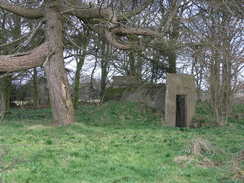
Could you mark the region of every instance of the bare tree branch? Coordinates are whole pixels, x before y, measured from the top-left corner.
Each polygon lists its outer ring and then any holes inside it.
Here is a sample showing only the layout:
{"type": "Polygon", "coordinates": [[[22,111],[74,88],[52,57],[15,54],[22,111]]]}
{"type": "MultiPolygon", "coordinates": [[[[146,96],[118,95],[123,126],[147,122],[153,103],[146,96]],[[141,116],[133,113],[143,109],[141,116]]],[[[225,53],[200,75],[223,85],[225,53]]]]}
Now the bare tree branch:
{"type": "Polygon", "coordinates": [[[0,45],[1,50],[3,48],[4,48],[12,46],[16,44],[20,44],[19,43],[27,38],[28,38],[29,34],[25,34],[27,35],[24,35],[15,40],[12,41],[7,43],[1,44],[0,45]]]}
{"type": "Polygon", "coordinates": [[[12,55],[0,56],[0,71],[10,72],[27,69],[35,67],[42,65],[48,55],[49,51],[48,50],[48,42],[44,43],[38,47],[28,52],[21,53],[12,55]]]}
{"type": "Polygon", "coordinates": [[[34,37],[40,29],[44,23],[45,21],[46,20],[41,20],[37,26],[37,27],[34,28],[31,33],[29,33],[28,39],[24,41],[24,43],[19,45],[17,48],[17,51],[16,52],[22,51],[20,50],[25,47],[32,41],[34,37]]]}
{"type": "Polygon", "coordinates": [[[63,14],[67,14],[75,16],[82,19],[87,19],[102,18],[107,20],[113,23],[118,23],[117,21],[117,17],[115,16],[114,11],[110,8],[102,8],[104,9],[94,8],[83,9],[77,8],[68,8],[61,13],[63,14]]]}
{"type": "Polygon", "coordinates": [[[115,34],[124,34],[139,35],[148,36],[159,37],[161,36],[160,32],[155,31],[151,29],[145,28],[136,28],[121,26],[111,29],[111,32],[115,34]]]}
{"type": "Polygon", "coordinates": [[[34,9],[21,7],[13,4],[11,4],[6,0],[0,0],[0,8],[1,8],[5,10],[9,11],[20,16],[22,16],[28,18],[34,19],[38,18],[43,17],[43,10],[40,8],[36,8],[34,9]]]}
{"type": "Polygon", "coordinates": [[[146,0],[146,1],[143,5],[136,9],[132,11],[128,12],[126,12],[126,13],[119,16],[118,15],[118,19],[119,21],[126,20],[134,16],[139,14],[150,5],[155,1],[153,0],[146,0]]]}
{"type": "Polygon", "coordinates": [[[117,39],[116,40],[114,36],[110,31],[106,30],[105,31],[105,37],[109,43],[115,47],[120,49],[127,50],[133,47],[128,44],[124,44],[120,43],[117,39]]]}

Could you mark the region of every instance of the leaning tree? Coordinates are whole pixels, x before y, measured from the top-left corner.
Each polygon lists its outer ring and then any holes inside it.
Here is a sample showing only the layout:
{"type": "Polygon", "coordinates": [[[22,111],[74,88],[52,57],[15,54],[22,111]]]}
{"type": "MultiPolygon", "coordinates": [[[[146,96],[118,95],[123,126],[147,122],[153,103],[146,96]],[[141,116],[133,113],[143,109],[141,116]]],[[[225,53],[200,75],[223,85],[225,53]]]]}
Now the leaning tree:
{"type": "MultiPolygon", "coordinates": [[[[73,16],[81,20],[87,26],[95,31],[101,36],[107,40],[109,44],[121,49],[129,49],[135,46],[136,43],[126,42],[126,35],[132,34],[157,37],[155,40],[159,41],[161,36],[158,32],[151,29],[127,27],[125,22],[131,17],[136,15],[142,11],[154,1],[150,0],[140,1],[143,3],[132,11],[124,11],[121,13],[115,12],[115,1],[99,1],[96,3],[79,0],[49,0],[39,1],[41,6],[37,7],[31,8],[14,3],[8,0],[0,0],[0,8],[13,13],[19,16],[30,19],[38,19],[40,22],[45,24],[45,41],[40,45],[32,50],[23,53],[19,53],[11,55],[4,55],[0,56],[0,72],[12,72],[39,66],[43,66],[46,73],[48,84],[52,110],[54,122],[60,125],[64,125],[72,123],[74,120],[74,112],[67,76],[65,72],[63,52],[64,52],[64,40],[63,38],[65,33],[64,20],[70,16],[73,16]]],[[[127,0],[127,6],[129,7],[131,3],[127,0]]]]}

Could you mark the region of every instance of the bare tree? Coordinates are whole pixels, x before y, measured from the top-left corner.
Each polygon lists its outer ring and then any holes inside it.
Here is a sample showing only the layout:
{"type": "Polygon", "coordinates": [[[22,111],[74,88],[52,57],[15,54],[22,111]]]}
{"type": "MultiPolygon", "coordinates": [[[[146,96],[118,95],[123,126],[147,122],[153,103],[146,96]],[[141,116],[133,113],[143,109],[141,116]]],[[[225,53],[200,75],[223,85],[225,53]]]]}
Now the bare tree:
{"type": "Polygon", "coordinates": [[[63,56],[64,46],[63,38],[64,26],[63,22],[64,16],[75,16],[80,19],[86,24],[90,26],[102,36],[104,36],[108,42],[116,47],[123,49],[128,49],[133,46],[129,43],[120,43],[117,36],[124,34],[131,34],[151,36],[159,36],[158,32],[148,29],[132,28],[122,25],[120,22],[129,17],[139,13],[154,1],[150,0],[145,1],[144,8],[139,8],[134,11],[130,11],[123,14],[119,14],[115,12],[112,4],[94,4],[81,1],[61,0],[45,0],[42,4],[35,8],[28,8],[14,4],[13,4],[6,0],[0,0],[0,8],[11,12],[23,17],[31,19],[44,19],[46,23],[46,28],[45,33],[46,37],[45,42],[36,48],[28,52],[20,53],[14,55],[0,56],[0,71],[10,72],[39,66],[43,65],[47,76],[53,116],[55,122],[60,125],[64,125],[72,123],[74,120],[74,112],[67,78],[64,67],[64,60],[63,56]],[[110,7],[106,5],[112,5],[110,7]]]}
{"type": "Polygon", "coordinates": [[[213,112],[215,119],[220,125],[225,124],[230,113],[231,107],[231,100],[233,95],[232,90],[235,84],[233,80],[239,73],[243,56],[243,47],[240,45],[243,44],[243,19],[239,18],[239,16],[234,16],[225,9],[213,6],[213,3],[203,2],[195,4],[195,9],[191,13],[195,15],[194,19],[187,23],[188,29],[188,36],[193,39],[191,46],[194,58],[193,65],[195,71],[193,71],[197,76],[197,83],[200,89],[200,80],[202,83],[203,75],[207,80],[210,98],[210,103],[213,109],[213,112]]]}

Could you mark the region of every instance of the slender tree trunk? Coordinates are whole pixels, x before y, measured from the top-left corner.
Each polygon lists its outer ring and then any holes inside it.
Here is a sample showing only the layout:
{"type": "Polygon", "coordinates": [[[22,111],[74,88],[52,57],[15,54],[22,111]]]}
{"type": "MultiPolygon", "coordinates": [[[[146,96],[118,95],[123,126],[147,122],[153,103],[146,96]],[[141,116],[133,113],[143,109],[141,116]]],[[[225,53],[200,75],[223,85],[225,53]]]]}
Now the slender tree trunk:
{"type": "Polygon", "coordinates": [[[78,49],[77,52],[79,56],[75,59],[77,60],[76,63],[77,63],[75,75],[74,87],[73,100],[74,108],[77,109],[80,97],[80,83],[81,71],[84,64],[87,53],[87,49],[89,42],[89,31],[88,33],[86,29],[85,30],[86,33],[82,41],[82,49],[78,49]],[[82,52],[82,56],[81,54],[82,52]]]}
{"type": "Polygon", "coordinates": [[[131,51],[129,51],[129,75],[132,76],[136,76],[136,69],[135,62],[136,62],[134,53],[131,51]]]}
{"type": "Polygon", "coordinates": [[[221,104],[222,110],[222,119],[223,123],[226,123],[230,113],[231,109],[231,100],[232,96],[231,83],[232,76],[231,71],[232,73],[231,60],[231,56],[229,55],[231,52],[230,47],[228,41],[225,41],[224,46],[225,49],[223,53],[222,73],[222,93],[221,91],[222,97],[222,102],[221,100],[222,106],[221,104]]]}
{"type": "Polygon", "coordinates": [[[210,68],[210,102],[213,109],[213,113],[216,121],[219,125],[220,124],[222,123],[221,113],[222,115],[222,110],[221,105],[222,105],[221,86],[220,64],[219,55],[218,51],[214,50],[213,49],[213,54],[214,54],[212,62],[210,68]]]}
{"type": "Polygon", "coordinates": [[[222,40],[215,40],[214,48],[212,48],[213,55],[213,59],[214,63],[211,63],[212,65],[211,75],[214,76],[211,80],[211,101],[216,121],[220,125],[224,125],[227,121],[230,113],[231,105],[231,95],[232,97],[231,89],[232,69],[231,58],[232,60],[231,52],[232,54],[231,45],[231,38],[229,33],[232,31],[229,28],[231,18],[224,13],[219,21],[219,24],[212,29],[213,37],[219,37],[221,34],[222,40]],[[216,31],[216,27],[218,28],[216,31]]]}
{"type": "Polygon", "coordinates": [[[102,60],[101,65],[101,86],[100,97],[103,98],[105,91],[106,87],[107,73],[108,75],[107,68],[108,62],[106,60],[102,60]]]}
{"type": "Polygon", "coordinates": [[[8,112],[10,111],[10,107],[11,91],[12,77],[10,76],[8,76],[4,78],[3,80],[4,86],[2,87],[4,87],[3,91],[4,93],[3,92],[5,103],[5,111],[8,112]]]}
{"type": "MultiPolygon", "coordinates": [[[[177,40],[179,37],[179,24],[180,24],[176,17],[176,15],[174,15],[174,17],[172,19],[172,29],[169,34],[169,37],[172,42],[172,43],[174,42],[170,51],[168,54],[168,61],[169,67],[168,72],[171,73],[176,73],[176,63],[177,57],[175,45],[177,40]]],[[[173,12],[175,8],[176,10],[177,8],[177,0],[173,0],[175,1],[170,1],[170,4],[171,6],[173,12]]]]}
{"type": "Polygon", "coordinates": [[[158,51],[153,51],[153,60],[151,62],[151,75],[152,73],[150,80],[151,83],[157,83],[159,68],[160,56],[160,52],[158,51]]]}
{"type": "Polygon", "coordinates": [[[75,74],[74,90],[73,101],[75,110],[78,106],[78,104],[80,96],[80,76],[81,70],[85,60],[86,53],[84,53],[85,51],[84,49],[83,54],[83,55],[78,58],[80,60],[77,62],[77,66],[75,74]]]}
{"type": "Polygon", "coordinates": [[[142,71],[143,61],[142,57],[138,56],[137,58],[136,67],[136,78],[139,80],[143,79],[142,78],[142,71]]]}
{"type": "Polygon", "coordinates": [[[203,50],[199,50],[198,49],[194,50],[192,65],[191,73],[192,75],[195,74],[195,80],[197,91],[197,101],[201,101],[202,84],[203,78],[204,65],[203,64],[204,62],[203,61],[204,57],[202,51],[203,50]]]}
{"type": "Polygon", "coordinates": [[[106,84],[108,72],[109,58],[111,50],[111,46],[107,44],[104,44],[102,47],[102,52],[103,56],[102,54],[101,67],[101,80],[100,84],[101,89],[100,94],[101,99],[103,99],[105,92],[106,88],[106,84]]]}
{"type": "Polygon", "coordinates": [[[232,94],[231,85],[232,75],[231,52],[232,54],[231,45],[231,39],[228,33],[230,32],[230,31],[229,27],[231,19],[229,15],[225,14],[224,13],[224,17],[221,28],[224,30],[222,30],[223,38],[224,38],[223,41],[222,53],[223,57],[222,62],[222,78],[223,76],[222,83],[223,81],[222,86],[222,109],[223,123],[226,123],[228,118],[230,114],[231,108],[231,102],[232,94]]]}
{"type": "Polygon", "coordinates": [[[4,93],[5,95],[4,88],[1,86],[5,86],[3,85],[3,81],[4,80],[0,79],[0,116],[1,118],[4,117],[4,116],[6,112],[6,101],[5,96],[4,93]]]}
{"type": "Polygon", "coordinates": [[[168,58],[169,67],[168,72],[171,73],[176,73],[176,57],[177,59],[175,50],[173,50],[169,53],[168,58]]]}
{"type": "Polygon", "coordinates": [[[4,117],[7,112],[9,112],[10,108],[10,100],[11,84],[11,76],[7,76],[7,77],[0,79],[0,112],[1,118],[4,117]]]}
{"type": "Polygon", "coordinates": [[[64,68],[63,47],[63,22],[61,14],[55,9],[58,8],[58,1],[48,1],[48,8],[46,8],[47,32],[47,38],[49,42],[49,49],[50,55],[48,56],[48,60],[44,63],[44,67],[47,77],[50,99],[54,121],[56,123],[60,125],[66,125],[74,122],[74,111],[68,83],[67,75],[64,68]]]}
{"type": "Polygon", "coordinates": [[[38,80],[37,71],[35,67],[33,70],[34,74],[33,72],[33,104],[35,108],[38,108],[39,106],[39,99],[38,84],[38,80]]]}
{"type": "Polygon", "coordinates": [[[224,59],[224,61],[222,71],[223,82],[222,85],[222,93],[221,91],[222,99],[222,106],[221,104],[222,112],[222,120],[221,120],[224,125],[226,123],[230,113],[231,105],[231,71],[231,67],[228,60],[224,59]]]}
{"type": "Polygon", "coordinates": [[[5,114],[6,110],[5,100],[5,96],[4,96],[3,92],[0,92],[0,113],[1,115],[5,114]]]}

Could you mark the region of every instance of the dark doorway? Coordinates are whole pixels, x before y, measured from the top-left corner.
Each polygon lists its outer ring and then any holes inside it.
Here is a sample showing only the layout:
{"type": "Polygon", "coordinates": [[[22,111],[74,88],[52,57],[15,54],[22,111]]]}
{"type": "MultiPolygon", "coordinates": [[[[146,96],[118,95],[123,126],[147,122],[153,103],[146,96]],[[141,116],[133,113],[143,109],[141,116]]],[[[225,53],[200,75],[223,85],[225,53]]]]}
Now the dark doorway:
{"type": "Polygon", "coordinates": [[[186,127],[186,95],[176,95],[176,127],[186,127]]]}

